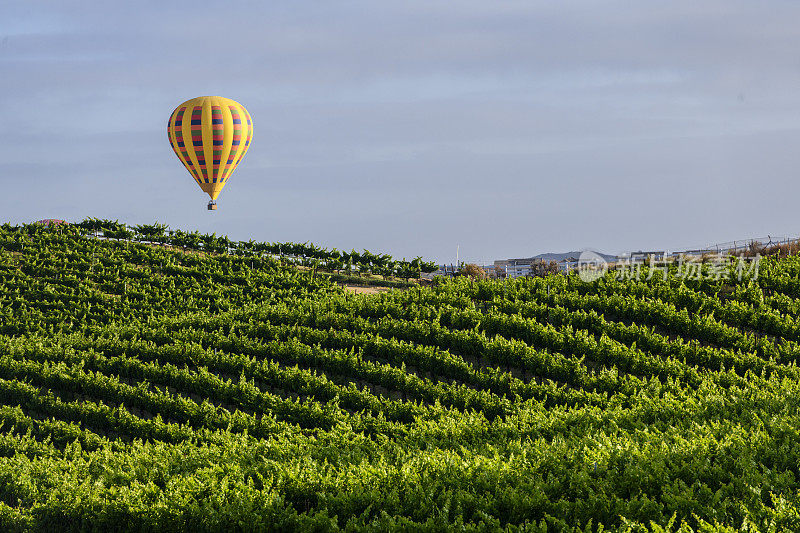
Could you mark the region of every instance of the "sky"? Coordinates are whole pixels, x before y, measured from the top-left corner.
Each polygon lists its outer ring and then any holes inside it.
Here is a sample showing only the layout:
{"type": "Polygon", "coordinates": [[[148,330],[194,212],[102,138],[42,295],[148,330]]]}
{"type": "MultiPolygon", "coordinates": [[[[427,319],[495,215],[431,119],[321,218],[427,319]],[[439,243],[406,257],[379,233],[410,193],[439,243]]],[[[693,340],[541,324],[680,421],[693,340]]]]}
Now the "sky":
{"type": "Polygon", "coordinates": [[[158,221],[176,228],[223,234],[239,240],[312,242],[329,248],[366,250],[451,263],[457,259],[479,262],[590,248],[612,253],[639,250],[679,250],[764,235],[800,235],[800,183],[800,3],[775,1],[639,2],[437,1],[154,2],[3,0],[0,13],[0,221],[17,224],[49,217],[75,221],[94,216],[136,224],[158,221]],[[206,211],[207,198],[179,162],[166,139],[165,124],[172,110],[186,99],[215,94],[241,102],[253,117],[254,135],[250,150],[219,197],[217,212],[206,211]]]}

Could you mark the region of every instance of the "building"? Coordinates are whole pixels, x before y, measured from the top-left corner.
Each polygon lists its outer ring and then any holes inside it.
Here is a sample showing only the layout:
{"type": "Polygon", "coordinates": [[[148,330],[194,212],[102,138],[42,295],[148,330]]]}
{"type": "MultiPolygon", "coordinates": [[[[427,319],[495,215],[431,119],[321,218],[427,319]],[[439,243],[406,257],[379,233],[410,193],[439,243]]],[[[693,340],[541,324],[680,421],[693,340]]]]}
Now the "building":
{"type": "Polygon", "coordinates": [[[533,275],[533,265],[544,263],[544,260],[537,258],[517,258],[519,259],[495,260],[493,266],[496,272],[499,269],[504,272],[507,278],[514,278],[533,275]]]}
{"type": "Polygon", "coordinates": [[[568,257],[558,262],[559,272],[566,273],[572,270],[577,269],[579,262],[579,260],[573,257],[568,257]]]}
{"type": "Polygon", "coordinates": [[[647,262],[651,260],[659,262],[664,261],[666,255],[668,255],[666,251],[640,251],[635,252],[631,252],[629,256],[622,259],[627,259],[633,263],[643,263],[647,262]]]}
{"type": "Polygon", "coordinates": [[[438,265],[438,269],[432,273],[428,275],[424,275],[423,278],[427,278],[432,279],[433,277],[446,276],[451,277],[457,275],[458,270],[459,270],[458,266],[450,264],[451,265],[438,265]]]}

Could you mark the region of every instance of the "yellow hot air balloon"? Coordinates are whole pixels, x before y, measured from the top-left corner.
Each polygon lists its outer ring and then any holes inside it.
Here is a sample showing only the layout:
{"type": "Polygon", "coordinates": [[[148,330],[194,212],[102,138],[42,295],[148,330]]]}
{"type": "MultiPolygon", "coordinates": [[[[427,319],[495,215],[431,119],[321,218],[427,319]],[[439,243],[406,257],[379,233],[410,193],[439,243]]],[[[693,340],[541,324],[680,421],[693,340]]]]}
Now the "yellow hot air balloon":
{"type": "Polygon", "coordinates": [[[191,99],[178,106],[171,114],[167,129],[169,140],[176,154],[203,191],[212,198],[208,205],[208,210],[217,210],[216,199],[232,173],[247,152],[252,139],[253,129],[251,117],[245,107],[233,100],[217,96],[204,96],[191,99]]]}

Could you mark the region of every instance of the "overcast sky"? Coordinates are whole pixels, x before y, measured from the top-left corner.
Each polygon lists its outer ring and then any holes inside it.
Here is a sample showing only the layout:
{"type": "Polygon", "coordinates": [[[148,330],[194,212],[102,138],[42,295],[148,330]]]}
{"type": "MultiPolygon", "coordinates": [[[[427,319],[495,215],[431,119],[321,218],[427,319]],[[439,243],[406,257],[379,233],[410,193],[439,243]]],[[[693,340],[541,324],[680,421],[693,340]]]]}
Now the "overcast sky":
{"type": "Polygon", "coordinates": [[[388,252],[395,256],[453,262],[458,244],[461,259],[481,261],[590,248],[612,253],[642,249],[679,249],[768,234],[800,235],[800,27],[799,2],[536,2],[532,1],[274,2],[132,2],[5,0],[0,3],[0,221],[19,223],[45,218],[79,220],[91,216],[135,223],[164,222],[175,228],[215,231],[240,240],[311,241],[322,246],[388,252]],[[200,95],[221,95],[241,102],[254,118],[254,138],[248,153],[221,194],[217,213],[206,211],[207,198],[173,154],[165,135],[166,118],[179,103],[200,95]]]}

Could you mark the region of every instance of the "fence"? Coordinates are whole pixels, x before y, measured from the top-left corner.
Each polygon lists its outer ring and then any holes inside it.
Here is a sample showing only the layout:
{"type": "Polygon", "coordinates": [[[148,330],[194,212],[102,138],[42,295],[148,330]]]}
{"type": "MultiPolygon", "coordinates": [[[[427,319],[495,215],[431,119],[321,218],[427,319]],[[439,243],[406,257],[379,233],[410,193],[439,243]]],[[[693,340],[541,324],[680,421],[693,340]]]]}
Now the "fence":
{"type": "Polygon", "coordinates": [[[662,251],[646,252],[632,252],[619,257],[644,259],[653,255],[657,259],[661,259],[667,255],[673,257],[677,257],[682,255],[691,256],[698,256],[708,254],[728,254],[735,255],[752,249],[752,247],[761,248],[791,244],[796,243],[800,243],[800,238],[796,237],[784,236],[779,237],[767,235],[766,237],[750,238],[719,243],[700,248],[685,249],[681,251],[673,251],[668,254],[662,251]]]}
{"type": "Polygon", "coordinates": [[[768,235],[765,237],[736,240],[712,245],[706,248],[717,253],[725,252],[732,253],[749,250],[752,245],[757,245],[764,247],[783,245],[800,242],[800,238],[796,237],[785,236],[776,237],[768,235]]]}

